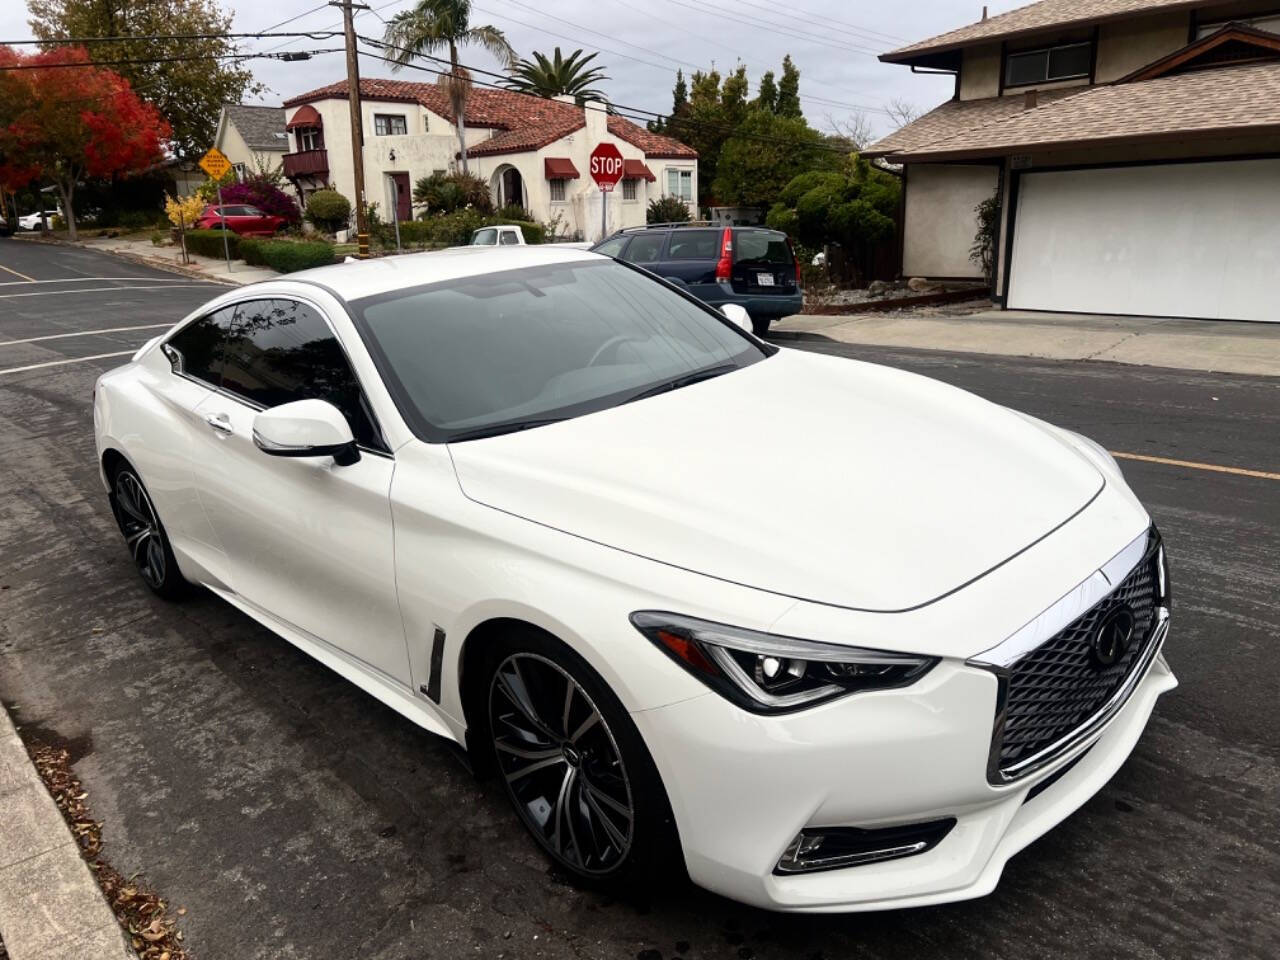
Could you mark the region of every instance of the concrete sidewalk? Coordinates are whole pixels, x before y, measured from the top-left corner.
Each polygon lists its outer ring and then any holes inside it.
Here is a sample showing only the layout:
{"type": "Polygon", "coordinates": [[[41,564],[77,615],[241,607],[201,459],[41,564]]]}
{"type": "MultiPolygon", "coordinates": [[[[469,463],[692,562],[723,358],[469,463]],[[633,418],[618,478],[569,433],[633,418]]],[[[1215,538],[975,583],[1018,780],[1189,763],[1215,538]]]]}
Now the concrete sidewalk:
{"type": "Polygon", "coordinates": [[[29,759],[25,749],[6,711],[0,706],[0,938],[11,960],[137,960],[60,812],[29,759]]]}
{"type": "Polygon", "coordinates": [[[189,263],[183,264],[180,246],[156,246],[148,239],[122,238],[95,238],[80,242],[81,246],[127,258],[137,262],[188,275],[234,285],[241,285],[278,278],[281,274],[269,268],[250,266],[239,260],[232,260],[229,268],[225,260],[188,253],[189,263]]]}
{"type": "Polygon", "coordinates": [[[1280,377],[1280,323],[1266,323],[1062,314],[1022,311],[982,310],[971,312],[923,309],[911,312],[832,316],[794,316],[774,325],[770,330],[782,336],[817,335],[847,343],[1069,360],[1095,360],[1193,370],[1275,376],[1280,377]]]}

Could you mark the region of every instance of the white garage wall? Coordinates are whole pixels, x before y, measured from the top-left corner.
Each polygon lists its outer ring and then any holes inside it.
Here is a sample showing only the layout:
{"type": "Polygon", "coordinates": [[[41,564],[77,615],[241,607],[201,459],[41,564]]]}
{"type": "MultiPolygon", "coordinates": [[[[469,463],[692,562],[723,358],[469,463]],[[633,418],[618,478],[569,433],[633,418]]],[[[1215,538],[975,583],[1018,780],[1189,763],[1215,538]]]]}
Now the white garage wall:
{"type": "Polygon", "coordinates": [[[1280,272],[1280,159],[1266,159],[1029,173],[1020,178],[1008,301],[1009,308],[1112,314],[1280,321],[1275,288],[1280,272]]]}

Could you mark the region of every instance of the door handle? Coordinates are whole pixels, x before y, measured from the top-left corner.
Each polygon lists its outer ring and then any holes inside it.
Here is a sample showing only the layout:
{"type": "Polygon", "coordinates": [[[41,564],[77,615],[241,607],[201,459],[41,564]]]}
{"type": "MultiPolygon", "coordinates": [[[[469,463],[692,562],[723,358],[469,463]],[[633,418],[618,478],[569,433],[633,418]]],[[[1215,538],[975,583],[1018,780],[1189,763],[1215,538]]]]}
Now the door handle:
{"type": "Polygon", "coordinates": [[[205,422],[217,432],[226,435],[230,435],[233,431],[233,427],[229,419],[229,415],[225,413],[216,413],[205,416],[205,422]]]}

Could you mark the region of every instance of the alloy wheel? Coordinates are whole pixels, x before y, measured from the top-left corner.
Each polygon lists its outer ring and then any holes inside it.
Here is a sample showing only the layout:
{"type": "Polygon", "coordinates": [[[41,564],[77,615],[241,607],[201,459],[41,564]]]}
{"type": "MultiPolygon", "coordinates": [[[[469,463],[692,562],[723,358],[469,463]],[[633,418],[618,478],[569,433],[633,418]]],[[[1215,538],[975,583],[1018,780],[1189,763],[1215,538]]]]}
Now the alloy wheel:
{"type": "Polygon", "coordinates": [[[515,653],[501,662],[492,676],[489,694],[489,721],[498,764],[516,808],[530,831],[555,858],[577,872],[600,876],[609,874],[626,860],[635,832],[635,813],[631,785],[621,753],[606,720],[589,695],[571,675],[549,659],[530,653],[515,653]]]}
{"type": "Polygon", "coordinates": [[[127,469],[118,472],[115,483],[115,499],[119,524],[136,566],[145,581],[154,589],[160,589],[164,584],[167,571],[163,533],[152,503],[137,476],[127,469]]]}

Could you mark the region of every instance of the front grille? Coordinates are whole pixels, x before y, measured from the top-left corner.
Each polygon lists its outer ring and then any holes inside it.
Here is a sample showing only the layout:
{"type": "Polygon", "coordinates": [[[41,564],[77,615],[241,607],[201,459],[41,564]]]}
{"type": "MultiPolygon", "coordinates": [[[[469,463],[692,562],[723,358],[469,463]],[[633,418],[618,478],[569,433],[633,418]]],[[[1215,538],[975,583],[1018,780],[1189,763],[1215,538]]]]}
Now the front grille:
{"type": "Polygon", "coordinates": [[[1159,586],[1158,534],[1153,534],[1142,560],[1111,594],[1042,644],[1013,663],[1003,679],[1004,693],[1003,726],[998,731],[998,767],[1002,775],[1012,779],[1021,763],[1062,740],[1104,708],[1139,664],[1145,661],[1144,654],[1155,632],[1159,586]],[[1093,638],[1102,621],[1121,604],[1128,604],[1134,615],[1133,638],[1119,660],[1108,666],[1100,666],[1092,651],[1093,638]]]}

